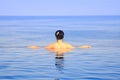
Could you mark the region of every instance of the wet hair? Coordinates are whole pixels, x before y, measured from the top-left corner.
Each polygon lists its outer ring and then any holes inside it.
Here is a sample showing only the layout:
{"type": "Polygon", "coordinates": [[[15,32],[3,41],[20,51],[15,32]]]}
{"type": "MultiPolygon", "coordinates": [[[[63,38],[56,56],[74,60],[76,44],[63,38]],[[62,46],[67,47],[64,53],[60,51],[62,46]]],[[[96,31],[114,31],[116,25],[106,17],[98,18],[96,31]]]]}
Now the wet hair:
{"type": "Polygon", "coordinates": [[[61,30],[57,30],[55,33],[56,38],[57,40],[65,38],[64,37],[64,32],[61,30]]]}

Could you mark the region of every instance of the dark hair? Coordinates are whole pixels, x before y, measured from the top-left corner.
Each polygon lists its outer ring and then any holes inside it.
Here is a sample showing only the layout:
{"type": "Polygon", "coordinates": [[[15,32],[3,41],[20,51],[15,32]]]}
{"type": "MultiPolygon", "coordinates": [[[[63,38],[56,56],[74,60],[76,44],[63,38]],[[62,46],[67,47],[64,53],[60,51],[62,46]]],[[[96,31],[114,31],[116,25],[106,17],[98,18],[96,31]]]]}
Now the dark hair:
{"type": "Polygon", "coordinates": [[[64,32],[61,30],[57,30],[55,33],[56,38],[57,40],[65,38],[64,37],[64,32]]]}

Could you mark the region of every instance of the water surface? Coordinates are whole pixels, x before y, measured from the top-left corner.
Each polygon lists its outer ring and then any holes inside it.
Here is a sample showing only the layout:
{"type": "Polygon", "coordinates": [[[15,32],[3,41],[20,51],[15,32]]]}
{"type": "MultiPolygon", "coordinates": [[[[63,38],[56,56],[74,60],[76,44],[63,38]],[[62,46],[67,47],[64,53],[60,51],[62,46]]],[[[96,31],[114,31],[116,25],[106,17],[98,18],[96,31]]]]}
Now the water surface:
{"type": "Polygon", "coordinates": [[[120,78],[120,50],[120,16],[60,16],[62,17],[56,16],[0,16],[0,70],[0,80],[119,80],[120,78]],[[54,53],[48,51],[44,49],[44,46],[48,45],[48,44],[56,41],[54,35],[55,31],[57,30],[60,29],[64,30],[65,34],[65,36],[64,41],[70,43],[75,46],[87,45],[91,45],[93,47],[89,49],[84,49],[76,48],[71,51],[72,52],[64,53],[62,58],[58,58],[58,56],[54,53]],[[40,49],[36,50],[29,49],[26,47],[30,45],[36,45],[40,46],[40,49]]]}

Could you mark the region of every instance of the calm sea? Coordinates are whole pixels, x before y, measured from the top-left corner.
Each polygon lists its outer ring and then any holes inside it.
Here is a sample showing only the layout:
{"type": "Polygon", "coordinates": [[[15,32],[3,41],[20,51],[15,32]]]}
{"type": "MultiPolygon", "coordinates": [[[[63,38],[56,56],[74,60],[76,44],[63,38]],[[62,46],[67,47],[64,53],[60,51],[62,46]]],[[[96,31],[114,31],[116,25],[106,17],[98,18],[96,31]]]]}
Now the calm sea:
{"type": "Polygon", "coordinates": [[[120,16],[0,16],[0,80],[120,80],[120,16]],[[73,46],[90,45],[93,47],[89,49],[84,49],[76,48],[71,51],[72,52],[65,53],[63,54],[63,58],[55,58],[57,57],[56,53],[53,53],[48,51],[44,49],[44,46],[56,41],[54,34],[57,29],[62,29],[65,33],[64,42],[67,42],[73,45],[73,46]],[[36,45],[40,46],[40,48],[36,50],[29,49],[26,47],[31,45],[36,45]]]}

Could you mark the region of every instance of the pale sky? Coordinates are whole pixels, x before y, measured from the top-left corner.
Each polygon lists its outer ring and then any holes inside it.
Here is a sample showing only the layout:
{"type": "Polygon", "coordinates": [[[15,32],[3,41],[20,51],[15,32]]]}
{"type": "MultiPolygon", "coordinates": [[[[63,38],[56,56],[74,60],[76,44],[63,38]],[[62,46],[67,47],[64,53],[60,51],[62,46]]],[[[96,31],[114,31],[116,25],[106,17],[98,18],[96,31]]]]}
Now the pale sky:
{"type": "Polygon", "coordinates": [[[90,15],[120,15],[120,0],[0,0],[0,16],[12,16],[10,15],[15,16],[73,16],[90,15]]]}

